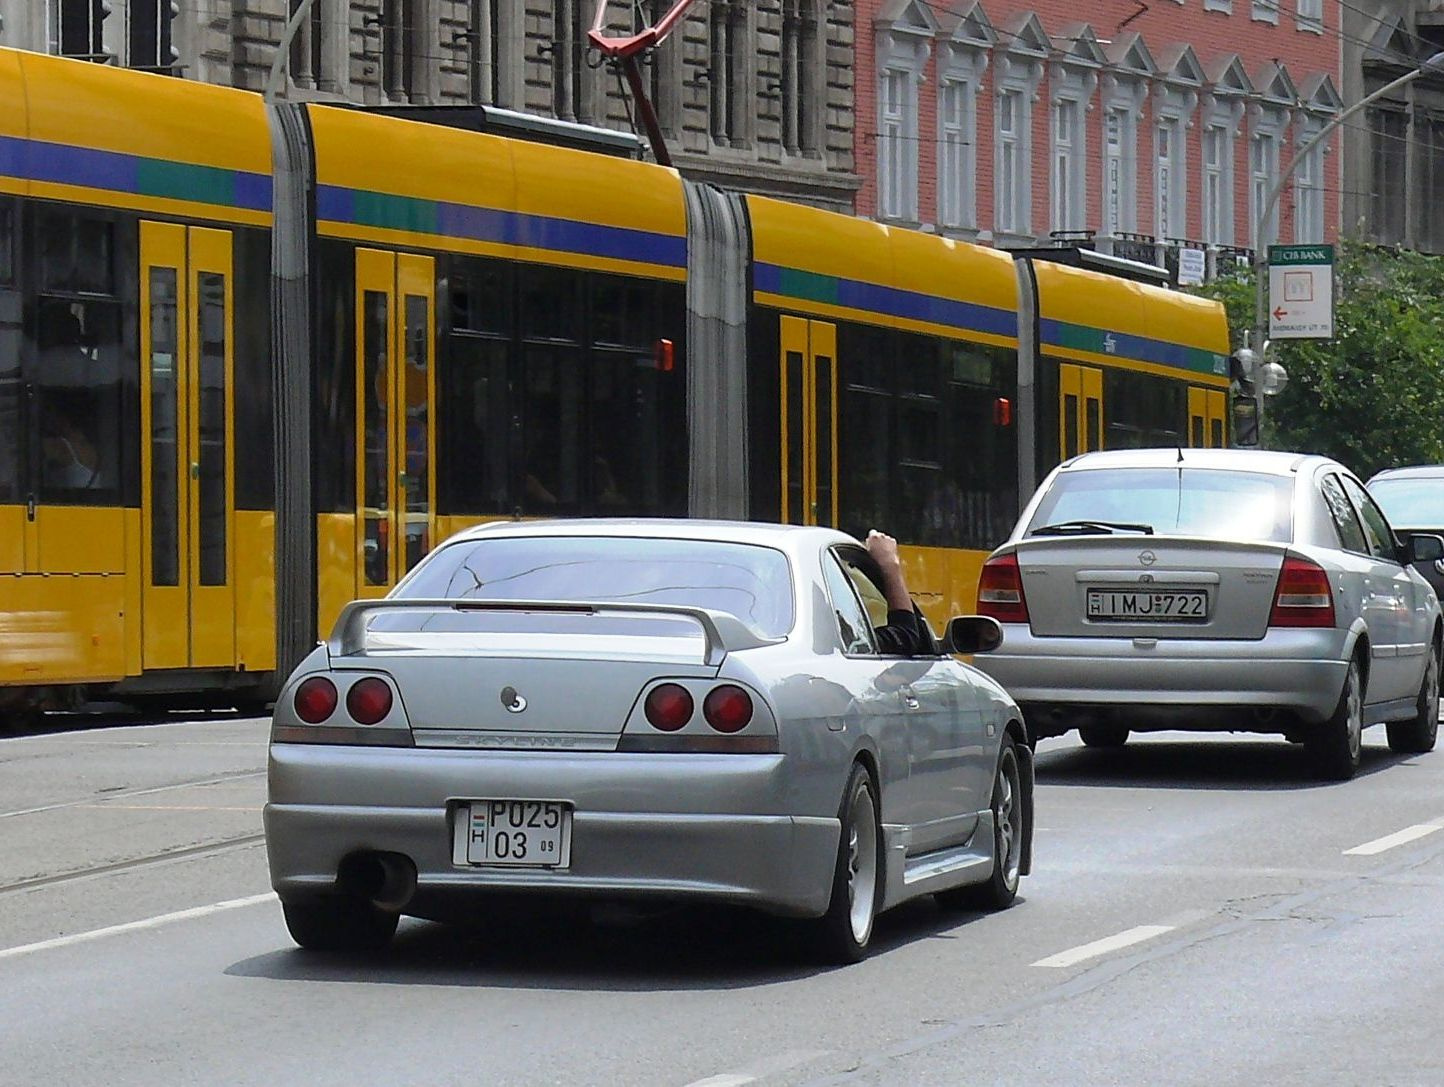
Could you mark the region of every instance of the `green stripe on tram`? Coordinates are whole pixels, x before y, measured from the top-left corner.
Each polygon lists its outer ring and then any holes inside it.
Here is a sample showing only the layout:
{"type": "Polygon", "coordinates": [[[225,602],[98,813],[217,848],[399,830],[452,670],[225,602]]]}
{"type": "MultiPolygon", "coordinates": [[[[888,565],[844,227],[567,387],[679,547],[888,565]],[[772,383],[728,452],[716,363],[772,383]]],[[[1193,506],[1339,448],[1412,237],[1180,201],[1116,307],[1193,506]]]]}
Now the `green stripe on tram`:
{"type": "Polygon", "coordinates": [[[359,225],[431,234],[440,234],[437,202],[434,201],[359,190],[354,191],[354,222],[359,225]]]}
{"type": "Polygon", "coordinates": [[[781,266],[779,285],[781,294],[808,301],[839,305],[839,279],[834,276],[823,275],[781,266]]]}
{"type": "Polygon", "coordinates": [[[1155,345],[1160,348],[1159,357],[1143,358],[1121,352],[1117,334],[1109,331],[1060,321],[1055,321],[1057,335],[1053,345],[1067,349],[1178,367],[1179,363],[1163,357],[1164,353],[1182,352],[1181,368],[1193,372],[1214,375],[1227,373],[1226,357],[1210,350],[1133,335],[1126,338],[1155,345]]]}
{"type": "Polygon", "coordinates": [[[137,161],[137,191],[141,195],[229,206],[236,206],[236,174],[233,170],[191,164],[168,162],[155,159],[142,158],[137,161]]]}

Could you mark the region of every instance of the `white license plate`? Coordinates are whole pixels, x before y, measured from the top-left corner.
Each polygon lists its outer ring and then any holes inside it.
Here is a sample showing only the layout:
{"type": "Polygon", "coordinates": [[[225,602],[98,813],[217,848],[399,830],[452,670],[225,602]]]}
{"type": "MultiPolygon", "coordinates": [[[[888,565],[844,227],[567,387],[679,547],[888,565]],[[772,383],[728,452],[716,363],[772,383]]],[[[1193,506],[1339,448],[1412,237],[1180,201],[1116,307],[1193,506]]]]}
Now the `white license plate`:
{"type": "Polygon", "coordinates": [[[1203,622],[1207,617],[1207,594],[1203,591],[1167,591],[1161,590],[1129,591],[1089,589],[1087,593],[1087,618],[1092,619],[1146,621],[1203,622]]]}
{"type": "Polygon", "coordinates": [[[572,805],[551,801],[499,799],[467,801],[458,808],[455,823],[454,862],[463,865],[564,868],[569,866],[572,820],[572,805]]]}

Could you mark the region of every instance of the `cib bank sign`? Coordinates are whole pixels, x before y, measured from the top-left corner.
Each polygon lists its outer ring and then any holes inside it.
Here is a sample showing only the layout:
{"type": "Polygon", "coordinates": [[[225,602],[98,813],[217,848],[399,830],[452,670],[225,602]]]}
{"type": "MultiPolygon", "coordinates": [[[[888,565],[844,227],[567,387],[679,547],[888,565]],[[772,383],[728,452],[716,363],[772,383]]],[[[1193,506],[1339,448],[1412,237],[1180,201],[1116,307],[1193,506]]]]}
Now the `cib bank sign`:
{"type": "Polygon", "coordinates": [[[1331,339],[1334,334],[1334,246],[1314,245],[1270,246],[1268,250],[1269,280],[1269,339],[1331,339]]]}

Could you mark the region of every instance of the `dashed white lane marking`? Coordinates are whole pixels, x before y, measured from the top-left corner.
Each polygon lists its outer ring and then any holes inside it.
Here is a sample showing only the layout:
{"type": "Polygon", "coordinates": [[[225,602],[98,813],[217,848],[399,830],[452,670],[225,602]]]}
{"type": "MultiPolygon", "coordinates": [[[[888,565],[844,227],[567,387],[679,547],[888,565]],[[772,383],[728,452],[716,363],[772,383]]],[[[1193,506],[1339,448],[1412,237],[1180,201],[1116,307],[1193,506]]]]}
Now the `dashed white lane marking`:
{"type": "Polygon", "coordinates": [[[189,909],[145,919],[50,939],[29,944],[0,949],[0,960],[17,957],[32,953],[74,945],[125,933],[152,929],[176,922],[204,917],[214,914],[276,900],[274,892],[260,894],[189,909]]]}
{"type": "Polygon", "coordinates": [[[1343,851],[1343,855],[1374,855],[1425,837],[1441,829],[1441,824],[1417,824],[1394,833],[1343,851]]]}
{"type": "Polygon", "coordinates": [[[1034,962],[1034,967],[1063,968],[1137,944],[1173,931],[1176,925],[1145,925],[1129,929],[1111,936],[1067,950],[1034,962]]]}
{"type": "Polygon", "coordinates": [[[755,1077],[735,1074],[724,1074],[710,1077],[690,1083],[685,1087],[739,1087],[756,1082],[755,1077]]]}

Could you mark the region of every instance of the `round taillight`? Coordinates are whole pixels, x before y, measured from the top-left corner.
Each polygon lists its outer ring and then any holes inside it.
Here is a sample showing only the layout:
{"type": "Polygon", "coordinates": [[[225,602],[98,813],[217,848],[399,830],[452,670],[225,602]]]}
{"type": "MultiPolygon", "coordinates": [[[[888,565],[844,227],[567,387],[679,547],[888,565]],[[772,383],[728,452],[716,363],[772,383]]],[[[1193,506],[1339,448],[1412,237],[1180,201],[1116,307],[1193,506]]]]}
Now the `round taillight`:
{"type": "Polygon", "coordinates": [[[337,708],[338,696],[336,688],[329,679],[316,675],[304,681],[296,690],[293,702],[297,716],[308,724],[318,724],[329,718],[337,708]]]}
{"type": "Polygon", "coordinates": [[[644,707],[646,718],[654,728],[667,732],[676,731],[686,725],[693,715],[694,703],[691,694],[683,687],[674,683],[664,683],[654,688],[647,696],[644,707]]]}
{"type": "Polygon", "coordinates": [[[747,726],[753,715],[752,699],[744,689],[732,685],[723,685],[710,692],[704,702],[703,712],[708,724],[715,730],[725,733],[735,733],[747,726]]]}
{"type": "Polygon", "coordinates": [[[393,696],[389,685],[379,678],[372,677],[361,679],[347,693],[346,702],[347,712],[358,723],[364,725],[373,725],[385,718],[390,713],[393,702],[393,696]]]}

